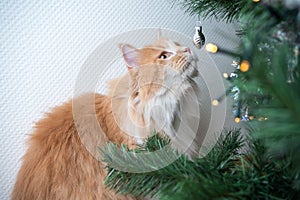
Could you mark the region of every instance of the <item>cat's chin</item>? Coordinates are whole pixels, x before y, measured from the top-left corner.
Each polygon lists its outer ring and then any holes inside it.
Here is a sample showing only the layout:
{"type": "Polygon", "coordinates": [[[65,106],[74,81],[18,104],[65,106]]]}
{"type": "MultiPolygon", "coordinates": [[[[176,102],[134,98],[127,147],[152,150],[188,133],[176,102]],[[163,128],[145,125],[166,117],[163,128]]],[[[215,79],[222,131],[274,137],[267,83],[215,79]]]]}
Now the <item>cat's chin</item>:
{"type": "Polygon", "coordinates": [[[198,74],[196,73],[197,71],[196,66],[196,62],[192,57],[190,58],[189,58],[183,66],[182,69],[181,74],[184,76],[194,77],[195,74],[198,74]]]}

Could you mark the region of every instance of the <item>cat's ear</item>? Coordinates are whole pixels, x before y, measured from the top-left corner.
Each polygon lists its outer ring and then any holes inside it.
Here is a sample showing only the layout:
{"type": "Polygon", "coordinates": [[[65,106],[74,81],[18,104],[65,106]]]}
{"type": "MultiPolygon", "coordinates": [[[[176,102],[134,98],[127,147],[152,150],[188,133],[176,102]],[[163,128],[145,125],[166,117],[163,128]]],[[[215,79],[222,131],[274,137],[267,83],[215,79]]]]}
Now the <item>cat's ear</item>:
{"type": "Polygon", "coordinates": [[[122,53],[124,59],[129,70],[130,69],[137,69],[138,67],[138,61],[140,57],[140,55],[139,50],[132,46],[127,44],[119,44],[119,47],[122,53]]]}

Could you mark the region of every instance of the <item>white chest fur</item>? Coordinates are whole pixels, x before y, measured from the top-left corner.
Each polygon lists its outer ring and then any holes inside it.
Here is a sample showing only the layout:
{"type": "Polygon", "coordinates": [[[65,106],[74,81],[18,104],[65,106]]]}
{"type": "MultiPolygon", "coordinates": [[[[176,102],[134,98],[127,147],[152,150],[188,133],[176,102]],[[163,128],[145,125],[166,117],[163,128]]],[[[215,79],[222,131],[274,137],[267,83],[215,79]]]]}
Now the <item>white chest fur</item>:
{"type": "Polygon", "coordinates": [[[168,136],[173,137],[175,136],[175,133],[173,125],[175,113],[180,113],[180,100],[183,95],[188,91],[188,89],[192,87],[190,82],[185,79],[181,74],[172,72],[173,71],[168,71],[167,74],[168,78],[164,83],[163,87],[159,90],[155,96],[148,101],[144,109],[144,118],[148,128],[147,132],[148,131],[152,132],[155,128],[156,131],[161,131],[165,132],[168,136]]]}

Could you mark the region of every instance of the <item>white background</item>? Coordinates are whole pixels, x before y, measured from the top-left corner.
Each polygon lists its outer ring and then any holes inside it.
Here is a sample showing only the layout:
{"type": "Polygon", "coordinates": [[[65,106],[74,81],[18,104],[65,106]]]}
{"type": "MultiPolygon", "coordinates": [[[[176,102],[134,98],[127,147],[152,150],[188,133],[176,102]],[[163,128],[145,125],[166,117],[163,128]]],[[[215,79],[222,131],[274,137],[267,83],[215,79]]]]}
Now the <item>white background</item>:
{"type": "MultiPolygon", "coordinates": [[[[0,118],[1,122],[0,131],[0,199],[9,199],[10,194],[21,162],[21,158],[26,149],[26,139],[32,130],[34,123],[40,119],[50,108],[72,98],[75,81],[81,66],[87,58],[99,44],[113,36],[126,31],[146,27],[155,27],[168,28],[182,33],[192,38],[194,31],[194,26],[197,19],[184,12],[183,8],[171,0],[114,0],[82,1],[41,1],[33,0],[8,1],[0,1],[0,90],[1,94],[0,103],[0,118]]],[[[234,37],[236,26],[212,20],[207,20],[202,23],[207,42],[213,42],[228,49],[236,48],[237,44],[234,37]]],[[[221,72],[229,70],[232,59],[218,55],[213,57],[221,72]]],[[[117,72],[113,70],[108,75],[114,76],[117,72]]]]}

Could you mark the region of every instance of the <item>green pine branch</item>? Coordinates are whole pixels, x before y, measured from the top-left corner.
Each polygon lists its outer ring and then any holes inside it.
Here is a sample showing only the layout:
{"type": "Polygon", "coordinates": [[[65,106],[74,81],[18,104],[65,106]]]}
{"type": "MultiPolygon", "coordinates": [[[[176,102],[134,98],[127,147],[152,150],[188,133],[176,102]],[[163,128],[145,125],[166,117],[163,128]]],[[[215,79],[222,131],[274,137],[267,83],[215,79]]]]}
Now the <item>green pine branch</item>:
{"type": "Polygon", "coordinates": [[[187,12],[205,17],[209,17],[213,16],[226,21],[236,20],[240,23],[242,31],[240,32],[241,42],[238,51],[240,61],[247,60],[250,64],[250,70],[244,73],[236,70],[238,77],[232,81],[232,85],[238,87],[240,92],[238,101],[232,106],[238,116],[241,113],[240,110],[244,105],[255,118],[254,122],[249,123],[255,127],[251,134],[261,138],[265,138],[265,144],[272,153],[280,160],[282,156],[293,155],[294,169],[300,169],[300,154],[297,152],[300,146],[300,54],[295,55],[294,48],[299,47],[300,30],[299,13],[299,9],[295,8],[291,9],[284,6],[283,1],[262,1],[258,2],[239,0],[230,1],[226,0],[219,0],[215,1],[205,0],[182,0],[181,2],[187,12]],[[294,59],[298,59],[298,65],[291,67],[290,66],[294,59]],[[288,82],[289,76],[293,76],[293,81],[288,82]]]}
{"type": "Polygon", "coordinates": [[[238,85],[241,90],[240,98],[244,99],[252,113],[257,119],[262,118],[267,120],[257,121],[251,123],[256,129],[251,133],[257,137],[265,139],[265,144],[274,155],[278,160],[287,155],[292,156],[293,160],[294,169],[300,170],[300,154],[297,153],[300,146],[300,76],[299,78],[300,63],[293,67],[291,72],[290,62],[297,57],[299,60],[299,55],[295,55],[294,48],[296,47],[295,38],[299,36],[299,29],[300,25],[296,20],[298,12],[274,5],[273,10],[281,16],[279,22],[277,16],[272,15],[269,11],[261,15],[257,15],[255,21],[249,21],[252,25],[247,28],[247,32],[243,35],[240,49],[241,55],[241,60],[248,60],[251,65],[249,71],[245,72],[238,72],[239,78],[232,83],[238,85]],[[296,35],[292,37],[281,38],[277,36],[278,32],[286,32],[287,35],[296,35]],[[265,96],[259,103],[258,98],[254,98],[254,94],[265,96]],[[289,83],[289,76],[293,76],[294,80],[289,83]]]}
{"type": "MultiPolygon", "coordinates": [[[[291,163],[287,158],[284,162],[278,162],[273,160],[265,154],[265,148],[258,141],[248,146],[250,153],[244,154],[240,151],[246,144],[242,138],[239,130],[225,131],[214,147],[206,157],[190,160],[184,155],[180,156],[176,161],[165,167],[157,170],[145,173],[132,173],[121,171],[110,166],[115,166],[115,162],[120,163],[133,162],[138,158],[138,153],[134,155],[126,148],[122,149],[122,157],[119,156],[120,148],[115,145],[108,145],[106,149],[102,151],[104,160],[107,164],[108,174],[105,181],[107,187],[119,193],[126,194],[131,194],[139,197],[156,196],[162,199],[178,200],[185,199],[292,199],[297,197],[296,183],[299,179],[296,174],[292,173],[289,170],[291,163]],[[277,188],[280,184],[280,189],[277,188]]],[[[149,139],[152,141],[141,148],[137,152],[160,149],[162,143],[168,144],[162,139],[155,136],[149,139]]],[[[164,156],[169,156],[170,152],[165,155],[162,155],[161,160],[165,160],[164,156]]],[[[178,155],[174,150],[171,154],[178,155]]]]}
{"type": "Polygon", "coordinates": [[[204,19],[212,17],[216,18],[216,19],[225,21],[230,22],[234,20],[238,20],[243,12],[245,7],[249,6],[249,1],[237,0],[213,0],[215,1],[207,0],[186,0],[184,1],[180,0],[179,3],[186,11],[187,12],[193,15],[197,15],[203,17],[204,19]]]}

